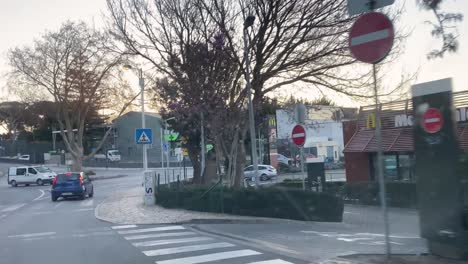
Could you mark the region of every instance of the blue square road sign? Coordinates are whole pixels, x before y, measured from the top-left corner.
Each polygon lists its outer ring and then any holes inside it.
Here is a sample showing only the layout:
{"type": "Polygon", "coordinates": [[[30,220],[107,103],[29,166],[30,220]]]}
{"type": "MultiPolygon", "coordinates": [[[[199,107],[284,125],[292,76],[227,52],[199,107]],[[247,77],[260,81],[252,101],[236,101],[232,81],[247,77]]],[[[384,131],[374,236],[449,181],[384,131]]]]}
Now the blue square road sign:
{"type": "Polygon", "coordinates": [[[152,130],[148,128],[140,128],[135,130],[135,144],[151,144],[153,143],[152,138],[152,130]]]}

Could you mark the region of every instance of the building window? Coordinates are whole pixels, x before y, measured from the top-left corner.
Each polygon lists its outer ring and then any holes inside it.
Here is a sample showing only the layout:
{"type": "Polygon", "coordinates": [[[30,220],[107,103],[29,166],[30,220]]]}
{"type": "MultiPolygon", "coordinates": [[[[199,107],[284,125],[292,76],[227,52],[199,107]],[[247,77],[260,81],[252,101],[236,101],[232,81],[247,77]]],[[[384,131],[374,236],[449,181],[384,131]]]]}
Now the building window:
{"type": "MultiPolygon", "coordinates": [[[[403,181],[407,182],[414,181],[414,156],[410,154],[384,154],[383,159],[383,165],[384,177],[386,181],[403,181]]],[[[374,180],[378,180],[377,173],[377,154],[372,154],[372,177],[374,180]]]]}

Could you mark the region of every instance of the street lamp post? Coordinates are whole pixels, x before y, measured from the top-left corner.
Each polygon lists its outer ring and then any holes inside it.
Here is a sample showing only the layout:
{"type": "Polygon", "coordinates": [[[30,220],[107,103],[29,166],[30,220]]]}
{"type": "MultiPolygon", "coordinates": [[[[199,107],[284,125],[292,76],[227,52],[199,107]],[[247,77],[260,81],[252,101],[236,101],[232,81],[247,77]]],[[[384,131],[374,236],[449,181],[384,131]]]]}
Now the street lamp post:
{"type": "MultiPolygon", "coordinates": [[[[141,96],[140,101],[141,99],[141,117],[142,121],[141,124],[141,128],[146,128],[145,116],[144,97],[144,83],[143,72],[141,68],[139,68],[138,71],[139,83],[141,96]]],[[[147,150],[147,145],[143,144],[142,160],[143,164],[143,171],[147,171],[148,167],[147,150]]],[[[128,64],[123,66],[125,70],[126,69],[136,69],[131,65],[128,64]]]]}
{"type": "Polygon", "coordinates": [[[255,129],[255,122],[254,118],[253,105],[251,96],[252,94],[251,90],[250,75],[250,64],[249,53],[248,32],[248,28],[253,25],[255,18],[256,17],[252,15],[248,15],[244,22],[243,36],[244,40],[244,47],[245,69],[245,74],[247,93],[248,102],[249,120],[249,124],[251,147],[251,155],[254,172],[253,179],[255,183],[255,187],[258,188],[259,184],[258,173],[258,164],[256,148],[255,129]]]}

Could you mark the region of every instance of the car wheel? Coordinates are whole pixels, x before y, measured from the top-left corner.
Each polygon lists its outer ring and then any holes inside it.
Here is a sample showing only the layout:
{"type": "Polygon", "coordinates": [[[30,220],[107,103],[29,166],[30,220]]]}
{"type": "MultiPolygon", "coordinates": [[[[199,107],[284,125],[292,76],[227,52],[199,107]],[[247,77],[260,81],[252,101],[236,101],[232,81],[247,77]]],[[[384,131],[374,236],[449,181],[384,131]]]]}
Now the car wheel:
{"type": "Polygon", "coordinates": [[[267,180],[267,175],[266,174],[262,174],[260,177],[260,180],[263,181],[267,180]]]}
{"type": "Polygon", "coordinates": [[[11,186],[16,187],[17,187],[17,182],[14,180],[13,180],[10,182],[11,186]]]}
{"type": "Polygon", "coordinates": [[[57,197],[53,195],[51,195],[51,200],[54,202],[56,202],[58,198],[59,197],[57,197]]]}
{"type": "Polygon", "coordinates": [[[42,179],[38,179],[36,182],[38,186],[39,185],[43,186],[44,185],[44,181],[43,183],[42,179]]]}
{"type": "Polygon", "coordinates": [[[25,186],[29,186],[29,184],[25,184],[25,186]]]}

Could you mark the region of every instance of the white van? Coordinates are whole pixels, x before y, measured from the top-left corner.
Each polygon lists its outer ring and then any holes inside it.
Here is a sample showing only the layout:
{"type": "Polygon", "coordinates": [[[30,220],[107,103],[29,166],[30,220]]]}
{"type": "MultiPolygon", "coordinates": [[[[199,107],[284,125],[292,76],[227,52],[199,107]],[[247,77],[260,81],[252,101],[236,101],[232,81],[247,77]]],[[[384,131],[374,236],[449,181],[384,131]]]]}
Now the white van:
{"type": "Polygon", "coordinates": [[[43,184],[47,183],[51,184],[53,179],[57,174],[52,171],[48,168],[43,166],[21,166],[17,167],[10,167],[8,173],[8,183],[15,187],[20,184],[23,184],[27,186],[30,184],[45,185],[43,184]]]}

